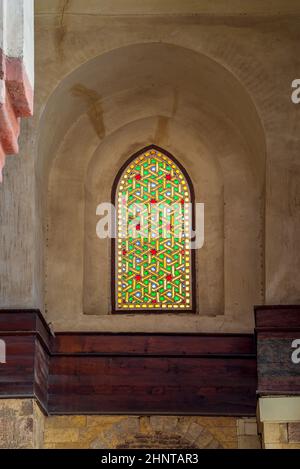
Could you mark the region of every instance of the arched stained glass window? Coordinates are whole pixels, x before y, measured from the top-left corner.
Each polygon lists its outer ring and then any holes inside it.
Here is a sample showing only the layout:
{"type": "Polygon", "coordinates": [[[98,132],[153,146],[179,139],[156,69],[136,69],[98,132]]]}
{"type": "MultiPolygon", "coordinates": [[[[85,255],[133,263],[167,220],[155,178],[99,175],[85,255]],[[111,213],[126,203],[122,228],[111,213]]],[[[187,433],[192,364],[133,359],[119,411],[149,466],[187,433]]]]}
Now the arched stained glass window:
{"type": "Polygon", "coordinates": [[[157,147],[151,146],[134,155],[120,171],[116,181],[113,195],[117,216],[117,236],[113,252],[115,265],[113,283],[113,312],[178,312],[191,311],[194,307],[192,300],[192,289],[193,261],[190,248],[190,233],[192,221],[192,212],[191,205],[193,197],[191,182],[182,167],[170,154],[157,147]]]}

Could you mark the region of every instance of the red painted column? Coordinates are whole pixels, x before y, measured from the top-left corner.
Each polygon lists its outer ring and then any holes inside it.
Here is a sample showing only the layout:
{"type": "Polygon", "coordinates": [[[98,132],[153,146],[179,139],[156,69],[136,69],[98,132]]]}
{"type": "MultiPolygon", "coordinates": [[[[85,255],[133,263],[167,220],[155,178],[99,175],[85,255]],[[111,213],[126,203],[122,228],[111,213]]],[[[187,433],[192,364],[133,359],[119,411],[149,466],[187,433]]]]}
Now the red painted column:
{"type": "Polygon", "coordinates": [[[2,181],[2,170],[5,163],[5,159],[6,155],[15,154],[19,152],[18,141],[20,130],[20,118],[31,116],[33,112],[33,4],[32,0],[16,0],[13,2],[9,0],[0,0],[0,181],[2,181]],[[31,29],[28,25],[32,25],[31,29]]]}

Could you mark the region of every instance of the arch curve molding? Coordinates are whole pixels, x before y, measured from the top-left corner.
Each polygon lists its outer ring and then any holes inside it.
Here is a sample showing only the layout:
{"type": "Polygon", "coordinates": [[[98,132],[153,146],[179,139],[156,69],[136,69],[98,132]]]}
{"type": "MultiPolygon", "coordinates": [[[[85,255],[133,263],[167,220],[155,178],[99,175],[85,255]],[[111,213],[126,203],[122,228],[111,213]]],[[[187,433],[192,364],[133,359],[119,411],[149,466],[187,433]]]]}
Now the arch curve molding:
{"type": "Polygon", "coordinates": [[[202,449],[206,448],[213,449],[219,449],[223,448],[222,443],[216,439],[209,430],[195,420],[188,417],[162,416],[153,416],[149,417],[129,417],[111,426],[100,434],[96,439],[91,442],[90,448],[95,449],[143,449],[158,448],[165,449],[169,448],[178,449],[202,449]]]}

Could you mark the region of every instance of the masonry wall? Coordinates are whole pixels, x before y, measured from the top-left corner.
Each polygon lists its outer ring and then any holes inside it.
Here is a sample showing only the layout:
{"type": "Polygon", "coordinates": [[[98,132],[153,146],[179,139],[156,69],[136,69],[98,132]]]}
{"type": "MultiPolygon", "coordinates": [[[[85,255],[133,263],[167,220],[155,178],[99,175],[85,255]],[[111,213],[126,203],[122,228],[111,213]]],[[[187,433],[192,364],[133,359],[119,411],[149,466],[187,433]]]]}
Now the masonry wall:
{"type": "Polygon", "coordinates": [[[259,432],[262,436],[262,447],[265,449],[300,449],[300,397],[297,395],[291,396],[275,396],[269,395],[271,396],[264,396],[259,398],[258,405],[258,410],[259,432]]]}
{"type": "Polygon", "coordinates": [[[276,422],[268,423],[263,423],[263,449],[300,449],[300,422],[292,422],[288,423],[276,422]]]}
{"type": "Polygon", "coordinates": [[[41,307],[55,330],[158,331],[253,331],[253,304],[299,303],[300,298],[298,276],[300,259],[296,247],[299,240],[299,125],[299,108],[291,100],[291,88],[299,63],[299,13],[280,16],[286,4],[262,14],[261,5],[257,13],[224,15],[221,10],[211,15],[199,14],[171,15],[165,13],[124,15],[124,9],[111,16],[105,16],[100,2],[81,1],[61,3],[36,2],[36,75],[35,116],[23,126],[20,159],[7,158],[4,181],[0,189],[1,197],[0,216],[3,228],[0,239],[1,274],[0,293],[1,307],[41,307]],[[110,187],[115,173],[125,159],[146,144],[157,144],[174,154],[199,181],[198,200],[207,204],[207,247],[199,254],[198,315],[187,318],[152,317],[132,319],[108,315],[110,277],[109,250],[96,239],[95,199],[100,204],[98,194],[110,187]]]}
{"type": "Polygon", "coordinates": [[[213,449],[222,448],[260,448],[260,439],[257,433],[256,420],[252,418],[210,417],[145,416],[141,417],[127,416],[84,416],[53,416],[46,419],[44,439],[44,448],[94,448],[109,449],[140,448],[144,449],[151,448],[163,448],[184,449],[209,448],[213,449]]]}
{"type": "Polygon", "coordinates": [[[32,399],[0,399],[0,449],[5,449],[9,448],[14,449],[37,449],[42,448],[43,444],[44,430],[44,416],[36,402],[32,399]]]}

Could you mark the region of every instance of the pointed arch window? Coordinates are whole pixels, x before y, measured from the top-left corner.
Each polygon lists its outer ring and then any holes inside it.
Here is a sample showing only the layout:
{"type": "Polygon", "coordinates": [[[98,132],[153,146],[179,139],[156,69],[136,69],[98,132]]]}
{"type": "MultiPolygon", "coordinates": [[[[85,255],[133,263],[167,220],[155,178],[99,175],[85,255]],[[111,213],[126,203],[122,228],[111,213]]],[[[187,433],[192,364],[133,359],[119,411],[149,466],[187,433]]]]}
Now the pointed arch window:
{"type": "Polygon", "coordinates": [[[131,157],[118,173],[113,190],[113,202],[116,208],[116,239],[113,243],[112,258],[114,265],[112,282],[113,312],[135,313],[184,312],[194,310],[194,258],[190,243],[190,233],[193,222],[192,218],[193,188],[189,177],[181,165],[167,152],[155,146],[151,146],[144,149],[131,157]]]}

